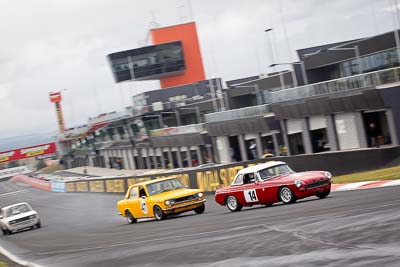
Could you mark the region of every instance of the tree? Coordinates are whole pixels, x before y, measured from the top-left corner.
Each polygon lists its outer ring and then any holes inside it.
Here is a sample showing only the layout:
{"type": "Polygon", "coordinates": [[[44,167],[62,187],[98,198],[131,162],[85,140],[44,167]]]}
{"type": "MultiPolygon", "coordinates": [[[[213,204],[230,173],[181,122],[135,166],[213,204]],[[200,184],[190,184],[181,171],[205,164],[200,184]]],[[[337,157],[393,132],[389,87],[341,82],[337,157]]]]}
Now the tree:
{"type": "Polygon", "coordinates": [[[44,160],[39,160],[36,165],[37,170],[39,170],[43,168],[47,167],[46,162],[45,164],[44,160]]]}
{"type": "Polygon", "coordinates": [[[20,165],[21,164],[17,161],[12,161],[8,163],[8,168],[19,167],[20,165]]]}

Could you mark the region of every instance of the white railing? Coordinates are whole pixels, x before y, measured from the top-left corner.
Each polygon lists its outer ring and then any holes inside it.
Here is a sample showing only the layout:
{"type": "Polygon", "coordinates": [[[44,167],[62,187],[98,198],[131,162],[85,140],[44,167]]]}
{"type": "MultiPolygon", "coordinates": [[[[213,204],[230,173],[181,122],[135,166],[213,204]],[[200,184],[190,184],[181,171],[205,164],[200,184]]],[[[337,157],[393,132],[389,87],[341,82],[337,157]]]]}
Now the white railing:
{"type": "Polygon", "coordinates": [[[263,116],[267,114],[272,112],[271,109],[270,104],[265,104],[263,105],[253,106],[239,109],[235,109],[226,111],[219,112],[207,114],[205,114],[205,119],[206,123],[222,121],[238,119],[253,117],[259,116],[263,116]]]}
{"type": "Polygon", "coordinates": [[[187,125],[175,127],[170,127],[152,130],[150,130],[150,134],[152,137],[163,136],[174,135],[183,134],[196,133],[200,133],[204,131],[205,130],[204,125],[205,124],[190,124],[192,125],[187,125]]]}
{"type": "Polygon", "coordinates": [[[343,78],[307,85],[266,93],[264,97],[267,103],[262,105],[255,106],[207,114],[205,116],[206,123],[246,118],[265,115],[266,114],[272,112],[270,104],[280,102],[328,94],[365,88],[400,82],[400,67],[392,68],[343,78]]]}
{"type": "Polygon", "coordinates": [[[339,92],[370,87],[373,87],[392,83],[399,82],[400,72],[400,67],[388,69],[362,74],[352,76],[318,83],[271,92],[269,94],[269,100],[273,103],[298,99],[339,92]]]}

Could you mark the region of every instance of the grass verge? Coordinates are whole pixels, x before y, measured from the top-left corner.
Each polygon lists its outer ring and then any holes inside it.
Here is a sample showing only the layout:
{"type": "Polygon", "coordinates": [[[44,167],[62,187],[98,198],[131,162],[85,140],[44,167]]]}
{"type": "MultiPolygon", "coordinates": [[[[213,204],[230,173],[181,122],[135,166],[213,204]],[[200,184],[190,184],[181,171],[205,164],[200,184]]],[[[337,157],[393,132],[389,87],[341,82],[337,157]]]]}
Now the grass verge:
{"type": "Polygon", "coordinates": [[[348,183],[357,182],[368,181],[387,180],[391,180],[400,179],[400,166],[396,166],[396,167],[374,170],[370,171],[362,172],[346,175],[333,177],[333,183],[335,184],[348,183]]]}

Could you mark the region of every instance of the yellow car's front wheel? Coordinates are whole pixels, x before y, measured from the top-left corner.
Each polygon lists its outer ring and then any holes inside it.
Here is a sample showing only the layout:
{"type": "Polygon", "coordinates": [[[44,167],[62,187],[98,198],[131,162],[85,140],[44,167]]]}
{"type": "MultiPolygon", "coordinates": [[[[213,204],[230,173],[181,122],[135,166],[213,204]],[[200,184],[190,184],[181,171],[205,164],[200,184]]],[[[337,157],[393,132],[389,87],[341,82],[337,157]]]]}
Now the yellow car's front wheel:
{"type": "Polygon", "coordinates": [[[128,223],[131,224],[136,223],[137,220],[135,219],[129,210],[127,211],[126,212],[126,218],[128,223]]]}
{"type": "Polygon", "coordinates": [[[202,214],[205,210],[205,206],[203,203],[202,205],[194,209],[195,213],[198,214],[202,214]]]}
{"type": "Polygon", "coordinates": [[[159,221],[164,219],[166,216],[165,214],[160,207],[156,205],[155,207],[154,205],[154,215],[157,221],[158,219],[159,221]]]}

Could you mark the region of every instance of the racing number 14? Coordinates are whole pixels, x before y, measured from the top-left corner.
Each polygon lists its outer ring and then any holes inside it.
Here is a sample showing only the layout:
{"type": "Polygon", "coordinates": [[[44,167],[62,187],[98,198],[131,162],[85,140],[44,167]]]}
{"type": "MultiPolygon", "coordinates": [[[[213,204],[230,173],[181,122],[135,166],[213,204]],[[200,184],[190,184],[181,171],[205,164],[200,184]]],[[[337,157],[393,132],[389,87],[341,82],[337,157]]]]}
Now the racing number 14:
{"type": "Polygon", "coordinates": [[[257,198],[255,194],[255,191],[253,190],[251,191],[249,191],[248,194],[251,200],[253,201],[257,200],[257,198]]]}
{"type": "Polygon", "coordinates": [[[246,202],[257,202],[258,200],[257,196],[256,191],[255,189],[250,189],[248,190],[244,190],[244,194],[246,202]]]}

